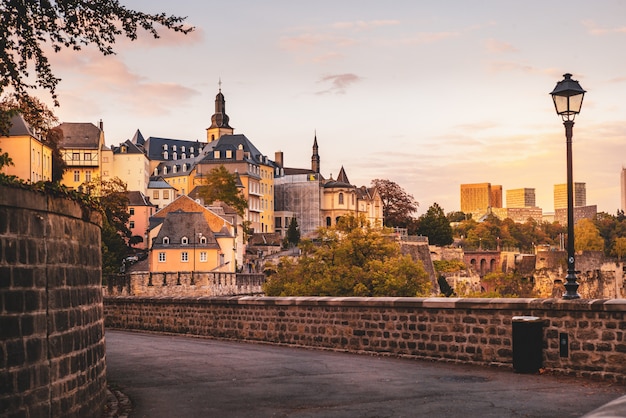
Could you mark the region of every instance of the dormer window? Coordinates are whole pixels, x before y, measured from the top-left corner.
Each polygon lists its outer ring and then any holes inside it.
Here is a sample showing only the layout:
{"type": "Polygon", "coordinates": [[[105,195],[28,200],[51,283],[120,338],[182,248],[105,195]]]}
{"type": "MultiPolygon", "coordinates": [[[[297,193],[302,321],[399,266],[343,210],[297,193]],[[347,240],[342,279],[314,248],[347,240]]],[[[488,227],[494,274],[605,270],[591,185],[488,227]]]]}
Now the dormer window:
{"type": "Polygon", "coordinates": [[[191,157],[193,159],[195,156],[192,152],[190,155],[190,159],[191,157]]]}
{"type": "Polygon", "coordinates": [[[165,151],[163,153],[163,157],[166,161],[168,158],[168,153],[169,152],[165,151]]]}
{"type": "Polygon", "coordinates": [[[190,147],[189,150],[189,151],[192,155],[194,152],[194,147],[190,147]]]}
{"type": "Polygon", "coordinates": [[[163,244],[165,245],[167,245],[171,242],[170,241],[169,237],[165,236],[167,237],[163,237],[163,244]]]}
{"type": "Polygon", "coordinates": [[[163,173],[165,176],[168,172],[168,170],[167,166],[164,166],[163,169],[163,173]]]}
{"type": "Polygon", "coordinates": [[[184,163],[182,169],[183,167],[183,172],[186,172],[187,170],[187,165],[188,164],[184,163]]]}
{"type": "Polygon", "coordinates": [[[173,152],[173,160],[177,160],[177,153],[175,152],[173,152]]]}
{"type": "Polygon", "coordinates": [[[231,157],[232,159],[232,150],[226,150],[226,158],[230,159],[231,157]]]}
{"type": "Polygon", "coordinates": [[[163,150],[166,151],[168,150],[168,145],[166,144],[163,145],[163,150]]]}
{"type": "Polygon", "coordinates": [[[188,245],[189,242],[188,237],[182,237],[181,240],[181,244],[184,245],[188,245]]]}
{"type": "Polygon", "coordinates": [[[220,157],[220,152],[219,150],[215,150],[214,153],[214,157],[215,159],[219,159],[220,157]]]}
{"type": "Polygon", "coordinates": [[[238,146],[238,150],[243,150],[244,148],[243,149],[243,144],[239,144],[238,146]]]}
{"type": "Polygon", "coordinates": [[[182,153],[181,158],[182,159],[186,159],[187,157],[185,153],[182,153]]]}
{"type": "Polygon", "coordinates": [[[179,166],[175,165],[171,168],[173,169],[173,173],[177,173],[177,167],[179,166]]]}
{"type": "Polygon", "coordinates": [[[173,145],[172,148],[173,151],[176,151],[177,150],[177,146],[175,145],[173,145]]]}
{"type": "Polygon", "coordinates": [[[207,242],[207,238],[205,236],[201,236],[203,237],[200,237],[200,243],[202,244],[206,244],[207,242]]]}
{"type": "Polygon", "coordinates": [[[181,146],[181,152],[183,152],[184,154],[185,150],[185,146],[181,146]]]}
{"type": "Polygon", "coordinates": [[[158,167],[155,167],[154,172],[153,176],[154,174],[154,176],[158,176],[159,172],[158,167]]]}

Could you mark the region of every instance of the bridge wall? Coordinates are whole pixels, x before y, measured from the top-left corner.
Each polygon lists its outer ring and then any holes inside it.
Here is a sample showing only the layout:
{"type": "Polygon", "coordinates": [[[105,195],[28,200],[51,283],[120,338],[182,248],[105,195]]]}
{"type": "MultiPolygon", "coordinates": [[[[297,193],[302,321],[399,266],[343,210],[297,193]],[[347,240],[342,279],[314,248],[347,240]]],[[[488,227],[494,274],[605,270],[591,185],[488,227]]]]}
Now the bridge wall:
{"type": "Polygon", "coordinates": [[[410,298],[254,297],[145,298],[137,297],[107,297],[104,302],[106,327],[121,329],[184,334],[348,351],[352,352],[406,356],[455,362],[512,367],[513,355],[512,332],[512,317],[526,315],[539,317],[543,322],[543,369],[550,371],[626,383],[626,300],[589,300],[567,301],[556,299],[488,299],[410,298]],[[560,338],[566,334],[569,340],[567,357],[560,357],[560,338]]]}
{"type": "Polygon", "coordinates": [[[25,190],[0,186],[0,416],[17,417],[98,417],[102,412],[106,399],[106,382],[104,324],[101,283],[100,214],[85,209],[72,201],[25,190]]]}

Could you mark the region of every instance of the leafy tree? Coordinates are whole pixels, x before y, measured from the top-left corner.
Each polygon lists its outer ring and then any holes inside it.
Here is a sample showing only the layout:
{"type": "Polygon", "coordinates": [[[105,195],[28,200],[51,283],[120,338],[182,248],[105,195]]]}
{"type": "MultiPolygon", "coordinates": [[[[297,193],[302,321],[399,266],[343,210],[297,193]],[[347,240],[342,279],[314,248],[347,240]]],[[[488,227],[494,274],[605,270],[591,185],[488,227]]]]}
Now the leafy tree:
{"type": "Polygon", "coordinates": [[[420,216],[417,230],[418,234],[427,236],[431,245],[444,246],[452,244],[454,242],[452,228],[449,221],[441,207],[435,202],[427,211],[424,215],[420,216]]]}
{"type": "Polygon", "coordinates": [[[1,169],[5,166],[14,165],[14,164],[8,153],[4,152],[4,154],[0,148],[0,169],[1,169]]]}
{"type": "Polygon", "coordinates": [[[537,297],[537,296],[534,290],[534,285],[532,281],[517,274],[513,273],[492,272],[487,274],[482,280],[482,285],[490,290],[481,294],[472,296],[498,297],[537,297]]]}
{"type": "Polygon", "coordinates": [[[52,110],[49,109],[45,104],[35,97],[25,96],[10,95],[4,97],[0,102],[0,112],[5,112],[10,113],[19,112],[25,120],[36,133],[44,137],[50,129],[58,123],[58,119],[52,110]]]}
{"type": "Polygon", "coordinates": [[[377,189],[382,201],[383,207],[383,211],[384,225],[390,227],[399,227],[406,228],[411,223],[412,217],[411,215],[416,212],[419,204],[412,195],[408,194],[405,190],[396,183],[392,181],[384,179],[374,179],[371,183],[377,189]]]}
{"type": "Polygon", "coordinates": [[[315,247],[308,239],[301,242],[302,256],[295,261],[285,257],[280,260],[273,273],[264,286],[264,293],[275,296],[313,295],[326,296],[415,296],[428,294],[432,285],[421,263],[401,254],[399,244],[390,238],[383,229],[373,227],[362,217],[344,216],[336,226],[319,229],[315,247]]]}
{"type": "MultiPolygon", "coordinates": [[[[460,211],[456,211],[454,212],[450,212],[445,216],[447,217],[449,222],[460,222],[464,221],[469,218],[468,217],[464,212],[460,211]]],[[[468,216],[471,217],[471,214],[468,216]]]]}
{"type": "Polygon", "coordinates": [[[581,219],[576,224],[574,228],[574,236],[575,238],[574,243],[576,251],[604,251],[604,241],[602,238],[598,229],[590,219],[581,219]]]}
{"type": "Polygon", "coordinates": [[[613,247],[613,255],[614,255],[621,261],[622,257],[626,254],[626,237],[619,237],[615,239],[613,247]]]}
{"type": "Polygon", "coordinates": [[[286,235],[286,239],[287,243],[293,246],[297,246],[300,241],[301,236],[299,227],[297,222],[296,217],[292,217],[286,235]]]}
{"type": "Polygon", "coordinates": [[[247,201],[237,186],[237,178],[236,174],[230,173],[223,164],[218,167],[211,169],[206,179],[205,184],[209,187],[204,188],[200,191],[200,195],[207,203],[211,203],[215,201],[221,201],[231,206],[236,209],[240,216],[243,216],[248,205],[247,201]]]}
{"type": "Polygon", "coordinates": [[[103,213],[103,224],[101,236],[102,246],[102,268],[103,274],[113,274],[118,272],[129,249],[128,245],[132,234],[128,226],[129,218],[127,188],[125,183],[118,178],[109,181],[96,179],[86,185],[88,190],[93,191],[100,206],[103,213]]]}
{"type": "Polygon", "coordinates": [[[59,182],[63,179],[63,175],[67,168],[67,165],[61,153],[60,144],[64,136],[63,132],[59,127],[48,130],[46,135],[45,142],[52,150],[52,182],[59,182]]]}
{"type": "Polygon", "coordinates": [[[65,48],[80,50],[82,46],[93,45],[104,55],[114,54],[113,45],[120,35],[135,41],[139,29],[147,30],[154,37],[159,38],[155,26],[159,25],[177,32],[187,33],[194,29],[183,27],[184,18],[159,14],[149,14],[129,9],[119,4],[118,0],[79,1],[73,0],[57,0],[55,1],[5,1],[0,9],[0,74],[0,95],[9,87],[21,100],[29,97],[29,91],[39,87],[48,91],[57,105],[56,87],[61,79],[55,77],[45,51],[49,49],[58,52],[65,48]],[[30,76],[34,68],[34,77],[30,76]]]}

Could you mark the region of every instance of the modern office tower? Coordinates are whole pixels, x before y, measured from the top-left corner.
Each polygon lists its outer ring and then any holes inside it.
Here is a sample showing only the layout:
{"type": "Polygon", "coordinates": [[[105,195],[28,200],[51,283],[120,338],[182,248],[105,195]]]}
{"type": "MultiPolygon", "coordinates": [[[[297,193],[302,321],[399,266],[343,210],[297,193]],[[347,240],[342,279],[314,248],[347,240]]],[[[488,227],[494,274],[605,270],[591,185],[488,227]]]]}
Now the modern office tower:
{"type": "Polygon", "coordinates": [[[535,188],[522,188],[520,189],[511,189],[506,191],[506,208],[520,208],[535,207],[536,203],[535,188]]]}
{"type": "Polygon", "coordinates": [[[621,195],[621,200],[620,198],[621,205],[621,209],[622,211],[626,211],[626,168],[622,167],[620,177],[620,181],[621,189],[620,187],[621,195]]]}
{"type": "Polygon", "coordinates": [[[489,183],[479,183],[475,184],[460,184],[461,200],[461,211],[465,213],[480,212],[487,212],[488,209],[494,207],[498,208],[502,206],[502,185],[493,186],[489,183]]]}
{"type": "MultiPolygon", "coordinates": [[[[554,186],[554,207],[555,211],[558,209],[567,209],[567,184],[558,184],[554,186]]],[[[574,202],[574,207],[581,207],[586,206],[586,183],[574,183],[573,188],[574,194],[573,198],[574,202]]]]}

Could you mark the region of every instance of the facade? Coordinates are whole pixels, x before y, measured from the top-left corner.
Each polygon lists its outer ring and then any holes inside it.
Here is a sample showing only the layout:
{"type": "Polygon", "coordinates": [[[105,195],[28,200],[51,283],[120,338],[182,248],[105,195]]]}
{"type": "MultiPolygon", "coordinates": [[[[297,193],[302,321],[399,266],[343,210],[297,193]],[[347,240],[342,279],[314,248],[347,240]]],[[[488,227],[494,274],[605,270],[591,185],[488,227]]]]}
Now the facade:
{"type": "Polygon", "coordinates": [[[116,147],[112,147],[113,161],[113,172],[114,176],[119,178],[126,183],[128,190],[135,191],[139,191],[145,193],[148,187],[150,175],[150,164],[148,158],[136,144],[129,140],[116,147]]]}
{"type": "MultiPolygon", "coordinates": [[[[581,219],[588,219],[592,220],[596,217],[597,213],[597,205],[591,205],[589,206],[575,206],[573,209],[574,223],[576,223],[581,219]]],[[[568,216],[567,215],[567,208],[563,208],[555,209],[555,218],[554,220],[562,225],[567,225],[568,216]]]]}
{"type": "Polygon", "coordinates": [[[160,176],[151,177],[147,188],[147,195],[155,206],[159,209],[166,207],[176,199],[178,191],[160,176]]]}
{"type": "MultiPolygon", "coordinates": [[[[556,212],[559,209],[567,209],[567,184],[558,184],[554,186],[554,208],[556,212]]],[[[586,183],[576,183],[576,181],[573,185],[574,199],[574,207],[581,207],[586,206],[586,183]]]]}
{"type": "Polygon", "coordinates": [[[489,183],[478,183],[474,184],[460,184],[461,203],[460,201],[461,212],[470,213],[484,214],[488,212],[490,208],[502,208],[502,186],[496,185],[493,186],[489,183]]]}
{"type": "Polygon", "coordinates": [[[535,220],[536,222],[540,223],[544,220],[543,216],[542,209],[538,207],[514,207],[510,208],[492,208],[492,213],[497,217],[502,220],[509,218],[517,223],[524,223],[531,219],[535,220]]]}
{"type": "Polygon", "coordinates": [[[8,136],[0,137],[0,148],[3,153],[7,152],[14,165],[7,165],[2,168],[3,173],[9,175],[13,175],[25,181],[33,183],[40,181],[50,181],[52,178],[52,149],[43,143],[41,139],[24,120],[21,114],[16,114],[10,119],[11,126],[9,130],[8,136]]]}
{"type": "Polygon", "coordinates": [[[142,238],[142,242],[133,245],[134,248],[145,250],[149,248],[148,236],[150,221],[149,223],[150,218],[156,210],[156,206],[151,203],[148,197],[139,191],[129,191],[127,194],[129,201],[128,205],[129,215],[129,228],[131,231],[132,236],[138,236],[142,238]]]}
{"type": "Polygon", "coordinates": [[[520,189],[511,189],[506,191],[506,208],[527,208],[536,206],[535,188],[522,188],[520,189]]]}
{"type": "Polygon", "coordinates": [[[110,180],[114,177],[113,172],[113,153],[105,144],[102,120],[98,127],[91,123],[63,123],[57,127],[63,131],[63,138],[59,145],[62,157],[67,166],[61,183],[72,189],[78,190],[95,179],[110,180]]]}

